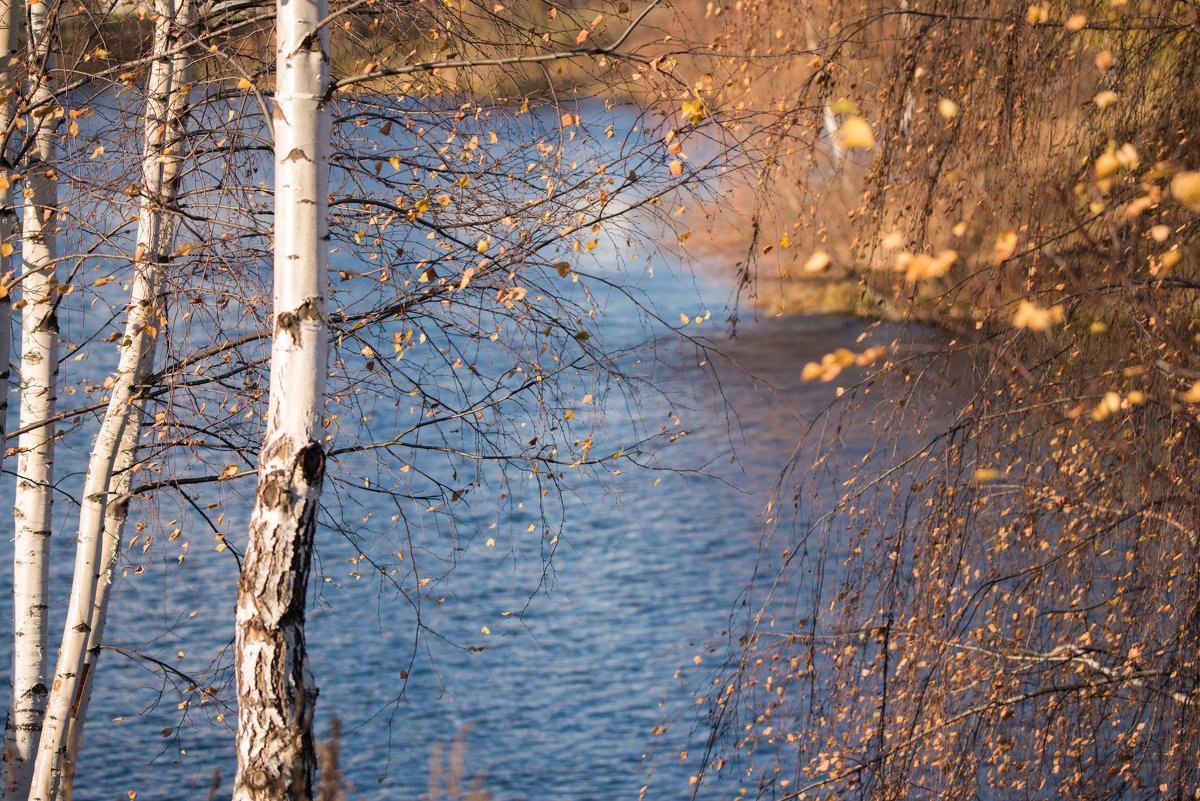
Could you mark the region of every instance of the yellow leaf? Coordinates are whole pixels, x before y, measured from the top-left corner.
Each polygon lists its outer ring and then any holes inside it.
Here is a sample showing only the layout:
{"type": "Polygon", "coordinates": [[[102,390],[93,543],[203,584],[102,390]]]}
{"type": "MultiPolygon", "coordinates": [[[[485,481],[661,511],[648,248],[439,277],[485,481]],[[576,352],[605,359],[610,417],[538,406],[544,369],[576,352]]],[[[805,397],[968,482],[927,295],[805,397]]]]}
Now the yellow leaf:
{"type": "Polygon", "coordinates": [[[1099,109],[1104,110],[1116,103],[1119,97],[1116,93],[1110,90],[1105,90],[1100,92],[1094,97],[1093,101],[1099,109]]]}
{"type": "Polygon", "coordinates": [[[958,104],[949,98],[943,98],[939,100],[938,109],[940,115],[947,120],[953,119],[958,114],[959,108],[958,104]]]}
{"type": "Polygon", "coordinates": [[[426,211],[430,208],[430,203],[428,199],[420,199],[415,205],[417,212],[422,213],[426,211]]]}
{"type": "Polygon", "coordinates": [[[393,169],[399,170],[401,166],[401,163],[398,157],[390,157],[389,162],[393,169]]]}
{"type": "Polygon", "coordinates": [[[1182,396],[1184,401],[1195,404],[1200,404],[1200,381],[1199,381],[1192,384],[1190,388],[1182,396]]]}
{"type": "Polygon", "coordinates": [[[489,547],[493,547],[495,543],[495,542],[494,538],[488,538],[486,542],[486,546],[489,547]]]}
{"type": "Polygon", "coordinates": [[[1086,27],[1088,20],[1085,14],[1076,13],[1070,16],[1066,21],[1065,26],[1068,31],[1076,32],[1086,27]]]}
{"type": "Polygon", "coordinates": [[[1016,232],[1012,231],[1004,231],[999,234],[993,248],[993,257],[996,262],[1001,262],[1006,260],[1012,256],[1015,251],[1018,239],[1016,232]]]}
{"type": "Polygon", "coordinates": [[[89,158],[93,160],[105,152],[104,146],[97,146],[93,151],[89,158]]]}
{"type": "Polygon", "coordinates": [[[993,480],[999,476],[999,472],[997,470],[988,468],[981,468],[976,470],[973,476],[973,480],[977,483],[981,483],[993,480]]]}
{"type": "Polygon", "coordinates": [[[815,362],[808,362],[802,370],[801,377],[802,381],[809,382],[817,379],[821,377],[824,371],[821,365],[815,362]]]}
{"type": "Polygon", "coordinates": [[[839,348],[830,355],[834,364],[843,367],[853,365],[856,360],[855,354],[847,348],[839,348]]]}
{"type": "Polygon", "coordinates": [[[681,324],[687,324],[690,320],[690,316],[682,312],[680,315],[681,324]]]}
{"type": "Polygon", "coordinates": [[[227,465],[220,472],[218,480],[224,480],[236,476],[239,471],[237,465],[227,465]]]}
{"type": "Polygon", "coordinates": [[[836,137],[839,145],[846,149],[859,149],[868,150],[874,147],[875,141],[870,125],[863,118],[855,116],[845,120],[837,132],[836,137]]]}
{"type": "Polygon", "coordinates": [[[197,246],[193,243],[189,243],[182,246],[173,253],[171,255],[172,258],[185,257],[197,246]]]}
{"type": "Polygon", "coordinates": [[[1171,183],[1171,193],[1174,198],[1194,211],[1200,212],[1200,172],[1188,171],[1183,171],[1176,174],[1171,183]]]}
{"type": "Polygon", "coordinates": [[[100,287],[105,285],[109,283],[113,280],[113,276],[104,276],[94,281],[94,286],[100,287]]]}
{"type": "Polygon", "coordinates": [[[682,163],[678,160],[672,160],[669,164],[669,169],[672,175],[679,175],[682,173],[683,167],[682,163]]]}
{"type": "Polygon", "coordinates": [[[8,243],[4,243],[3,245],[0,245],[0,256],[7,257],[11,256],[14,251],[14,249],[12,245],[8,243]]]}
{"type": "Polygon", "coordinates": [[[842,114],[852,114],[857,110],[854,102],[847,98],[841,98],[831,103],[829,108],[833,113],[842,114]]]}
{"type": "Polygon", "coordinates": [[[565,262],[559,262],[555,264],[555,268],[557,272],[560,277],[566,277],[570,271],[570,267],[569,263],[565,262]]]}
{"type": "Polygon", "coordinates": [[[247,90],[252,88],[253,84],[247,78],[243,77],[237,83],[237,89],[242,90],[247,90]]]}
{"type": "Polygon", "coordinates": [[[1101,421],[1106,419],[1121,409],[1122,401],[1121,396],[1114,392],[1110,391],[1105,393],[1101,401],[1093,411],[1091,415],[1094,420],[1101,421]]]}
{"type": "Polygon", "coordinates": [[[481,629],[481,633],[486,634],[490,634],[490,628],[484,625],[481,629]]]}
{"type": "Polygon", "coordinates": [[[823,272],[827,270],[831,262],[831,257],[825,251],[817,250],[807,259],[802,268],[803,273],[815,274],[823,272]]]}
{"type": "Polygon", "coordinates": [[[1061,323],[1064,317],[1064,313],[1061,306],[1046,308],[1041,307],[1027,300],[1022,300],[1011,324],[1016,328],[1037,331],[1048,331],[1055,323],[1061,323]]]}
{"type": "Polygon", "coordinates": [[[586,41],[590,34],[589,30],[584,29],[580,31],[575,40],[575,45],[581,45],[586,41]]]}
{"type": "Polygon", "coordinates": [[[1112,153],[1103,153],[1096,159],[1094,167],[1097,178],[1105,178],[1115,173],[1121,166],[1116,155],[1112,153]]]}

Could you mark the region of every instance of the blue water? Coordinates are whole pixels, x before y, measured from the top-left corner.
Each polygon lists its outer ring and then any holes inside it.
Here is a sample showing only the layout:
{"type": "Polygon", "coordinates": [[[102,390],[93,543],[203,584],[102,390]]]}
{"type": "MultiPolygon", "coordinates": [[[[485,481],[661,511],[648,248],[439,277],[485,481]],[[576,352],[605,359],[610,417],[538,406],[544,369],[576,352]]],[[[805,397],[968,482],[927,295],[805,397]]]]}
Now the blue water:
{"type": "MultiPolygon", "coordinates": [[[[446,453],[445,448],[496,455],[469,427],[446,423],[414,432],[400,449],[338,455],[330,464],[309,608],[308,641],[318,687],[318,734],[325,737],[335,713],[342,725],[340,766],[357,799],[447,798],[446,772],[476,779],[493,799],[621,799],[686,797],[700,757],[693,752],[696,701],[723,652],[725,635],[745,622],[740,597],[756,566],[765,499],[786,466],[806,421],[831,399],[831,385],[799,383],[802,364],[840,347],[854,347],[865,323],[823,318],[744,319],[731,342],[723,325],[731,289],[722,277],[694,276],[677,254],[625,244],[619,235],[604,239],[585,262],[564,241],[546,247],[548,262],[568,258],[584,279],[565,288],[564,320],[591,307],[599,313],[590,342],[620,358],[561,372],[542,402],[498,402],[482,419],[515,459],[506,465],[446,453]],[[551,421],[564,456],[575,440],[592,439],[592,456],[629,448],[621,457],[589,470],[534,465],[551,421]],[[466,748],[462,768],[444,768],[448,745],[458,737],[466,748]],[[681,314],[710,319],[675,332],[681,314]],[[436,484],[462,490],[456,499],[436,484]]],[[[232,608],[254,478],[159,493],[134,502],[109,622],[106,651],[101,660],[76,779],[78,800],[209,798],[228,795],[233,775],[232,608]]],[[[427,414],[429,402],[383,391],[386,382],[359,352],[366,344],[390,356],[391,335],[414,329],[429,339],[396,364],[427,392],[441,387],[476,396],[495,375],[520,384],[508,371],[544,356],[494,350],[467,332],[444,331],[436,308],[340,345],[339,357],[359,360],[331,385],[341,396],[332,447],[393,436],[427,414]],[[478,360],[479,378],[463,377],[430,355],[446,347],[478,360]]],[[[58,529],[53,539],[52,620],[60,627],[73,557],[72,496],[78,493],[95,422],[86,417],[60,428],[58,529]]],[[[188,343],[249,328],[260,308],[243,298],[186,328],[183,304],[173,312],[188,343]]],[[[194,445],[172,450],[169,469],[195,475],[213,474],[228,464],[253,465],[253,449],[225,452],[194,445]]],[[[103,293],[70,296],[63,313],[64,339],[77,341],[103,311],[84,302],[93,296],[119,310],[119,281],[103,293]]],[[[111,367],[112,349],[93,347],[87,360],[64,362],[63,387],[98,381],[111,367]]],[[[223,432],[253,435],[259,422],[241,410],[226,415],[223,432]]],[[[344,242],[332,266],[353,271],[363,255],[344,242]]],[[[568,336],[554,355],[568,362],[584,350],[568,336]]],[[[703,797],[735,795],[736,783],[706,785],[703,797]]],[[[868,446],[849,431],[842,445],[851,453],[868,446]]],[[[185,424],[200,418],[185,407],[173,411],[185,424]]],[[[496,320],[484,314],[477,327],[485,334],[496,320]]],[[[149,459],[142,474],[150,481],[158,464],[149,459]]],[[[209,412],[222,398],[211,389],[209,412]]]]}

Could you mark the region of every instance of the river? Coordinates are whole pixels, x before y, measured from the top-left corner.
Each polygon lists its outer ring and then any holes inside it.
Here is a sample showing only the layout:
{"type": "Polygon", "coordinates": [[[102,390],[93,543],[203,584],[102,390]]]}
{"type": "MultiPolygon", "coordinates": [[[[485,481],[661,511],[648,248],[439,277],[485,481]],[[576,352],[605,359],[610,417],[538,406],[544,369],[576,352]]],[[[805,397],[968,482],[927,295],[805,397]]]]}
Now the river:
{"type": "MultiPolygon", "coordinates": [[[[694,341],[659,327],[655,346],[631,352],[619,366],[644,387],[637,394],[612,387],[608,402],[590,414],[598,436],[617,443],[665,430],[674,437],[640,468],[629,465],[587,477],[564,473],[555,485],[484,475],[473,502],[455,517],[450,538],[414,508],[397,515],[394,501],[341,485],[326,488],[326,501],[358,510],[364,522],[402,518],[385,537],[374,523],[361,532],[320,530],[307,631],[319,696],[317,734],[327,739],[334,714],[341,720],[340,767],[353,799],[458,798],[445,792],[457,774],[499,800],[576,801],[686,797],[699,758],[686,756],[695,733],[696,694],[719,661],[728,631],[739,624],[739,598],[755,570],[765,504],[806,425],[833,397],[833,384],[800,382],[802,365],[842,346],[859,350],[866,322],[820,317],[744,318],[732,340],[724,322],[731,288],[723,279],[692,275],[682,263],[660,253],[636,263],[601,245],[599,263],[633,278],[638,305],[618,293],[600,298],[608,347],[634,346],[646,332],[646,309],[666,321],[693,318],[683,329],[694,341]],[[398,549],[407,561],[391,562],[403,574],[418,558],[437,579],[427,598],[399,588],[378,565],[398,549]],[[447,767],[449,747],[456,739],[463,748],[461,764],[447,767]]],[[[117,583],[104,656],[100,663],[75,785],[77,800],[224,798],[233,783],[233,712],[216,701],[231,698],[232,609],[251,480],[241,480],[241,492],[222,496],[224,543],[193,523],[178,541],[132,544],[117,583]],[[211,697],[189,685],[193,675],[211,697]]],[[[56,626],[69,586],[74,538],[62,509],[53,541],[52,612],[56,626]]],[[[87,423],[59,443],[63,490],[72,493],[86,463],[87,423]]],[[[369,484],[389,471],[349,454],[346,463],[369,484]]],[[[867,431],[842,439],[849,458],[868,449],[867,431]]],[[[152,499],[135,508],[135,515],[174,515],[152,499]]],[[[735,784],[705,786],[705,798],[736,794],[735,784]]],[[[79,368],[65,363],[64,387],[79,368]]],[[[8,619],[12,598],[4,597],[0,611],[8,619]]],[[[211,498],[196,493],[198,508],[211,498]]],[[[1,558],[11,561],[11,540],[1,558]]]]}

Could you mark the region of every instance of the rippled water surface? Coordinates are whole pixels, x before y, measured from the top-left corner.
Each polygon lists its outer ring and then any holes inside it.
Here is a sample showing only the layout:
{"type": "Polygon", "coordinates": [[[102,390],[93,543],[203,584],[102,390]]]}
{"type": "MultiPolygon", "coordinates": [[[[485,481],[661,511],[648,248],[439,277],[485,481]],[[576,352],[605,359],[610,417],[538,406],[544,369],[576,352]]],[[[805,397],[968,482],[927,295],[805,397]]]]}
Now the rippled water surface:
{"type": "MultiPolygon", "coordinates": [[[[360,798],[414,798],[428,791],[433,746],[461,736],[467,747],[465,767],[496,799],[634,799],[646,784],[651,798],[685,797],[690,766],[679,759],[693,722],[693,695],[753,569],[764,498],[795,445],[805,418],[828,401],[830,386],[799,384],[803,363],[855,340],[864,324],[837,319],[779,318],[742,326],[734,342],[709,329],[728,360],[673,343],[665,346],[675,363],[655,367],[656,380],[676,403],[628,411],[679,415],[687,432],[659,460],[687,470],[650,473],[635,470],[601,483],[583,479],[567,483],[565,526],[548,564],[545,542],[509,537],[488,548],[484,518],[466,538],[442,591],[445,602],[421,606],[423,633],[415,627],[416,609],[381,582],[349,577],[353,553],[343,541],[325,531],[307,630],[319,688],[319,731],[326,734],[332,712],[342,718],[342,769],[360,798]]],[[[140,798],[207,798],[217,770],[225,794],[232,776],[232,734],[195,703],[181,711],[178,681],[151,664],[105,653],[78,771],[78,799],[114,799],[136,790],[140,798]]],[[[237,565],[228,553],[194,547],[185,565],[157,565],[119,582],[108,642],[154,656],[184,673],[202,672],[229,647],[237,565]]],[[[69,538],[58,539],[55,590],[60,599],[68,583],[69,538]]],[[[606,424],[626,427],[614,408],[606,424]]],[[[667,280],[660,304],[673,305],[667,280]]]]}
{"type": "MultiPolygon", "coordinates": [[[[696,759],[681,760],[694,726],[695,693],[719,658],[727,631],[738,624],[739,598],[754,570],[765,499],[793,452],[806,421],[831,399],[832,386],[799,382],[802,364],[840,347],[853,347],[867,324],[841,319],[794,317],[742,321],[734,341],[717,321],[726,316],[727,285],[662,267],[658,276],[640,266],[634,276],[638,298],[664,320],[711,311],[711,320],[685,330],[706,339],[699,347],[670,334],[619,365],[653,391],[611,397],[595,415],[597,431],[617,443],[668,428],[680,435],[653,458],[659,470],[621,469],[590,478],[566,473],[558,486],[529,478],[484,481],[447,532],[407,513],[385,537],[320,529],[307,629],[318,696],[318,734],[326,738],[334,713],[341,719],[341,768],[357,799],[422,798],[456,738],[466,747],[461,771],[497,799],[622,799],[687,797],[696,759]],[[388,556],[400,548],[428,574],[445,574],[426,599],[404,591],[359,556],[388,556]],[[495,499],[520,492],[522,507],[495,499]]],[[[228,701],[237,551],[244,538],[248,484],[220,508],[233,548],[218,550],[203,525],[191,524],[181,539],[145,551],[135,541],[116,588],[106,642],[115,649],[102,656],[77,773],[78,801],[227,797],[233,777],[233,713],[195,691],[191,676],[228,701]]],[[[59,443],[58,465],[63,473],[54,547],[52,621],[61,626],[73,555],[69,496],[79,491],[89,443],[86,430],[59,443]]],[[[646,318],[616,294],[598,300],[604,311],[603,331],[610,345],[632,345],[647,333],[646,318]]],[[[325,491],[329,504],[348,504],[371,521],[391,519],[396,507],[344,483],[325,491]]],[[[851,455],[865,447],[864,432],[847,432],[842,442],[851,455]]],[[[152,500],[137,507],[135,515],[170,515],[152,500]]],[[[379,467],[361,460],[364,480],[380,474],[379,467]]],[[[718,784],[704,790],[708,798],[728,790],[718,784]]],[[[12,599],[5,593],[0,608],[7,619],[12,599]]],[[[197,490],[198,509],[211,499],[197,490]]],[[[11,505],[11,477],[2,491],[11,505]]]]}

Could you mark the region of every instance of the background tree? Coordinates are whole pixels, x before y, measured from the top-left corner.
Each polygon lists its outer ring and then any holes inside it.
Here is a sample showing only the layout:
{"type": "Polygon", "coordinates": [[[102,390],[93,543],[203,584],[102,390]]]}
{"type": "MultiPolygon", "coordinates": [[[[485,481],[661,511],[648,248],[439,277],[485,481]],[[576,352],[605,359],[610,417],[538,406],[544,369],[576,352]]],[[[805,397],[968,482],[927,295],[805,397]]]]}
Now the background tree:
{"type": "MultiPolygon", "coordinates": [[[[855,355],[834,354],[805,373],[844,385],[840,399],[802,447],[772,512],[793,509],[790,526],[764,539],[764,569],[747,600],[750,612],[708,708],[714,733],[705,771],[747,769],[762,797],[804,798],[846,794],[895,799],[918,791],[943,797],[1068,795],[1104,799],[1154,792],[1177,798],[1197,788],[1196,693],[1196,498],[1193,492],[1196,358],[1197,180],[1195,51],[1200,23],[1195,7],[1176,3],[992,4],[971,8],[936,2],[879,8],[831,7],[824,47],[802,64],[783,55],[780,69],[813,70],[798,116],[796,152],[822,153],[818,99],[845,94],[842,141],[871,149],[852,263],[867,293],[908,318],[933,320],[948,333],[942,361],[930,361],[880,329],[889,358],[880,375],[845,374],[855,355]],[[864,412],[882,437],[866,461],[850,465],[840,457],[842,436],[864,412]],[[931,393],[948,402],[940,414],[912,410],[915,400],[931,393]],[[937,385],[938,375],[953,375],[954,390],[937,385]]],[[[748,8],[759,14],[784,10],[765,4],[748,8]]]]}

